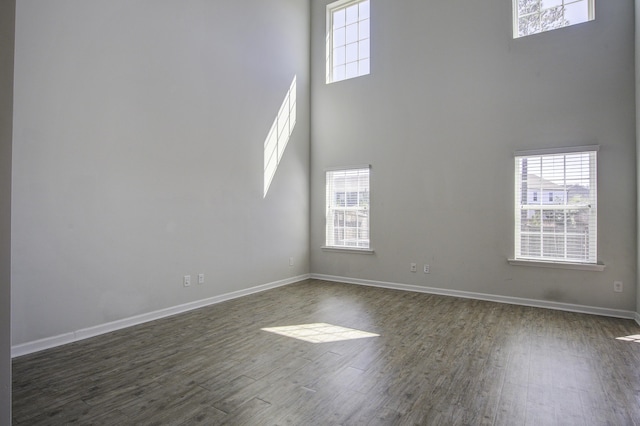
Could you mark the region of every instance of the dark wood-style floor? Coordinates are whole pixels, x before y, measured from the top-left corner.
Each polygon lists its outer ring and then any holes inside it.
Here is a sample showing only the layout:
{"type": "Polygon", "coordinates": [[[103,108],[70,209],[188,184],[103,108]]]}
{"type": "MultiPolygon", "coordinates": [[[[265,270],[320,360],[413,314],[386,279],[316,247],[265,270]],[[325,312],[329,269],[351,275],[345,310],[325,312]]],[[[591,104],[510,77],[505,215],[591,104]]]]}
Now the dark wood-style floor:
{"type": "Polygon", "coordinates": [[[640,425],[640,343],[615,339],[640,333],[640,327],[633,321],[463,299],[309,280],[15,359],[13,363],[13,425],[91,424],[96,425],[189,425],[193,424],[270,425],[493,425],[640,425]],[[260,328],[322,322],[380,334],[376,337],[330,343],[310,343],[264,331],[260,328]]]}

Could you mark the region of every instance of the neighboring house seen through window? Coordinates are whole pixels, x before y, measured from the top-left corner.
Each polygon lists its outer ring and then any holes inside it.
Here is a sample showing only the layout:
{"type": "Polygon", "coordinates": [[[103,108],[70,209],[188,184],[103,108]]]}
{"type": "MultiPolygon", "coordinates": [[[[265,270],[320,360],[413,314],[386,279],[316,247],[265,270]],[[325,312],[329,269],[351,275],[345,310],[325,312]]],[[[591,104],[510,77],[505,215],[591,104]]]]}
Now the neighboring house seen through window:
{"type": "Polygon", "coordinates": [[[370,249],[370,167],[353,169],[335,170],[326,171],[326,247],[339,248],[370,249]]]}
{"type": "Polygon", "coordinates": [[[597,147],[585,147],[578,151],[560,152],[556,150],[548,152],[516,154],[515,162],[515,259],[558,262],[586,263],[597,264],[597,192],[596,171],[597,147]],[[548,197],[538,197],[538,193],[547,193],[548,197]]]}

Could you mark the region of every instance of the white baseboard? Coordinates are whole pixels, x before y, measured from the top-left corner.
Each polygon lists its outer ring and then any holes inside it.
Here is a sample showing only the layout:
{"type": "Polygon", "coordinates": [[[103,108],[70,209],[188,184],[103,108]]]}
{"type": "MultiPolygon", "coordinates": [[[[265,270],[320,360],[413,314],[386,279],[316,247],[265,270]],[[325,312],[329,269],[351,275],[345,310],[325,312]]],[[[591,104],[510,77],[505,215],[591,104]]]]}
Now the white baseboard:
{"type": "Polygon", "coordinates": [[[344,277],[319,274],[306,274],[242,290],[184,304],[115,321],[47,338],[12,346],[12,358],[29,354],[96,336],[151,321],[167,317],[233,299],[302,281],[309,278],[335,282],[385,288],[423,293],[457,297],[526,306],[543,308],[621,318],[634,319],[640,326],[640,313],[629,311],[538,300],[436,288],[344,277]]]}
{"type": "Polygon", "coordinates": [[[295,283],[310,278],[310,274],[305,274],[229,293],[147,313],[67,333],[17,345],[12,346],[12,358],[29,354],[107,333],[151,321],[186,312],[214,304],[279,287],[295,283]]]}
{"type": "Polygon", "coordinates": [[[335,282],[393,289],[407,291],[448,296],[518,305],[566,311],[627,319],[635,319],[640,325],[640,315],[632,311],[595,307],[541,300],[504,296],[437,288],[394,283],[318,274],[311,274],[311,279],[316,279],[335,282]]]}

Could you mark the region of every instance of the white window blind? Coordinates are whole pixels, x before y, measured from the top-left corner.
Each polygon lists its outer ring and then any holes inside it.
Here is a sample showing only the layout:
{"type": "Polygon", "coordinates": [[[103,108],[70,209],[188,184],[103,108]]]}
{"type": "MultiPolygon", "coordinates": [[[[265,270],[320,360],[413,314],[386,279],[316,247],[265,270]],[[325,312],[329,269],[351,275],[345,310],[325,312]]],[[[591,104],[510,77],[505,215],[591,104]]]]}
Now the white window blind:
{"type": "Polygon", "coordinates": [[[326,171],[326,247],[340,247],[366,249],[370,248],[370,167],[364,168],[326,171]]]}
{"type": "Polygon", "coordinates": [[[597,263],[597,146],[585,151],[560,153],[515,155],[515,259],[557,262],[597,263]]]}
{"type": "Polygon", "coordinates": [[[370,0],[341,0],[327,5],[326,66],[326,82],[330,83],[364,75],[370,74],[370,0]]]}

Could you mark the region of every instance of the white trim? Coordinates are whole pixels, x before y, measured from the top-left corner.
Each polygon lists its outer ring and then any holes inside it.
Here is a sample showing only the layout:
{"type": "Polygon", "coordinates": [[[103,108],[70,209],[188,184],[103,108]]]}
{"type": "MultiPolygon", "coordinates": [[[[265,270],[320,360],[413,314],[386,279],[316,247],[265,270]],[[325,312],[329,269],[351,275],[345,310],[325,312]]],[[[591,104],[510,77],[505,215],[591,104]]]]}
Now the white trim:
{"type": "Polygon", "coordinates": [[[514,152],[514,157],[532,156],[545,155],[549,155],[569,153],[580,152],[599,152],[599,145],[588,145],[586,146],[563,147],[561,148],[549,148],[529,150],[517,151],[514,152]]]}
{"type": "Polygon", "coordinates": [[[601,263],[593,264],[565,262],[559,262],[539,260],[514,259],[510,258],[506,260],[513,266],[527,266],[534,267],[553,268],[560,269],[581,270],[602,272],[605,268],[605,265],[601,263]]]}
{"type": "Polygon", "coordinates": [[[327,12],[332,11],[336,9],[340,9],[345,7],[351,3],[357,3],[361,0],[338,0],[327,5],[327,12]]]}
{"type": "Polygon", "coordinates": [[[12,346],[12,358],[18,357],[96,336],[133,326],[182,313],[256,293],[302,281],[310,278],[310,274],[306,274],[289,278],[221,295],[151,312],[71,332],[38,340],[12,346]]]}
{"type": "Polygon", "coordinates": [[[358,248],[352,247],[330,246],[321,246],[322,251],[328,251],[357,254],[366,254],[370,255],[375,253],[374,248],[358,248]]]}
{"type": "Polygon", "coordinates": [[[361,164],[363,165],[347,166],[336,166],[326,167],[324,170],[326,176],[326,172],[334,171],[353,170],[366,169],[370,169],[372,168],[371,164],[361,164]]]}
{"type": "MultiPolygon", "coordinates": [[[[326,62],[325,83],[330,84],[335,83],[353,78],[361,77],[370,74],[370,68],[369,72],[361,74],[359,68],[356,76],[347,77],[345,73],[344,78],[334,79],[334,54],[333,50],[334,46],[334,14],[339,11],[361,3],[368,2],[371,4],[369,0],[339,0],[328,4],[326,7],[326,16],[325,51],[326,62]]],[[[370,64],[370,50],[369,56],[364,58],[360,58],[360,53],[357,54],[357,63],[364,59],[368,59],[370,64]]],[[[359,15],[357,22],[359,24],[365,20],[371,21],[371,16],[363,20],[359,15]]],[[[358,45],[363,40],[358,36],[357,41],[358,45]]],[[[367,39],[370,40],[370,33],[367,39]]]]}
{"type": "Polygon", "coordinates": [[[310,278],[327,281],[399,290],[456,297],[525,306],[588,314],[618,318],[631,319],[635,317],[637,322],[639,315],[632,311],[596,307],[565,303],[496,295],[430,287],[426,287],[411,285],[370,280],[317,274],[312,273],[310,278]]]}

